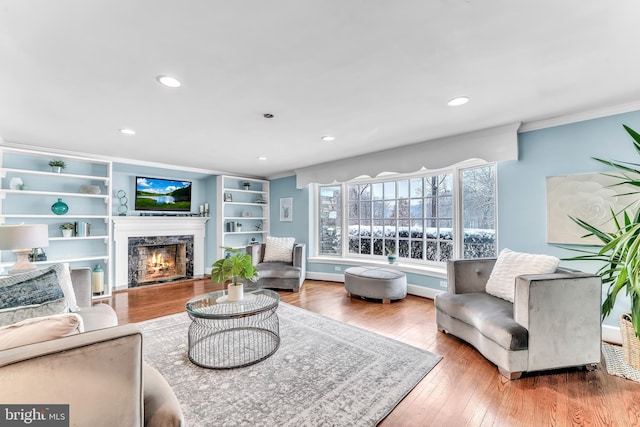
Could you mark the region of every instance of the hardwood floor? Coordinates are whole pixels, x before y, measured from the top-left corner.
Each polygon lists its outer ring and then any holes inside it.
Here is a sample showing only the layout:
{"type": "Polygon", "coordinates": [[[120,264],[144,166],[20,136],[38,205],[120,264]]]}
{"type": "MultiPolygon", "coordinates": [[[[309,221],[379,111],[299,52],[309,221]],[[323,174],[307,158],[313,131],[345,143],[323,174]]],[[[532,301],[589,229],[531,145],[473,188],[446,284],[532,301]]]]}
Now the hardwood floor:
{"type": "MultiPolygon", "coordinates": [[[[619,427],[640,425],[640,383],[608,375],[602,366],[592,372],[576,369],[530,374],[525,374],[520,380],[508,381],[497,372],[497,368],[485,359],[473,348],[457,338],[438,332],[435,323],[435,312],[432,300],[409,295],[406,299],[390,304],[385,304],[348,298],[342,283],[307,280],[299,293],[279,291],[282,301],[398,340],[443,356],[443,360],[417,385],[380,425],[384,427],[409,426],[610,426],[619,427]]],[[[183,311],[186,301],[195,296],[223,288],[206,278],[172,284],[148,286],[116,293],[110,298],[102,301],[111,305],[116,311],[121,324],[141,321],[183,311]]]]}

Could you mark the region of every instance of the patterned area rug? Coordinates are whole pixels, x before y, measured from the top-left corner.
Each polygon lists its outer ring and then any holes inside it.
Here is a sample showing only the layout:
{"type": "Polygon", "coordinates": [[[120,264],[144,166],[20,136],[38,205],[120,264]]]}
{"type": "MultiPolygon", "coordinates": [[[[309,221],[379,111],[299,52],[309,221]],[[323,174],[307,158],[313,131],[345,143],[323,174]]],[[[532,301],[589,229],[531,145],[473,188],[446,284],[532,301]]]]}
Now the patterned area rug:
{"type": "Polygon", "coordinates": [[[618,376],[638,382],[640,382],[640,371],[632,367],[625,362],[622,348],[619,346],[610,344],[603,342],[602,345],[602,350],[608,374],[618,376]]]}
{"type": "Polygon", "coordinates": [[[189,362],[187,354],[187,336],[190,319],[183,313],[139,323],[144,336],[144,358],[162,373],[173,388],[182,406],[187,426],[374,426],[390,413],[393,409],[442,358],[437,355],[402,343],[313,313],[281,302],[277,312],[280,320],[281,347],[269,358],[250,367],[228,370],[212,370],[199,367],[189,362]]]}

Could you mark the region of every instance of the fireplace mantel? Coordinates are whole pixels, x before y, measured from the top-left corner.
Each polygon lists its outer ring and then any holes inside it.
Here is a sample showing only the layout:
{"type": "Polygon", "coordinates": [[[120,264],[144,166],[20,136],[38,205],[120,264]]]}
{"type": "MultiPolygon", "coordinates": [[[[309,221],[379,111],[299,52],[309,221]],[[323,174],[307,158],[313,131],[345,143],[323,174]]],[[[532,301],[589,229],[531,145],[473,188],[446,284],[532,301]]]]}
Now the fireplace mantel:
{"type": "Polygon", "coordinates": [[[194,235],[194,275],[204,275],[205,224],[209,217],[147,216],[121,216],[112,218],[113,227],[115,261],[114,268],[116,289],[128,289],[128,238],[133,237],[188,235],[194,235]]]}

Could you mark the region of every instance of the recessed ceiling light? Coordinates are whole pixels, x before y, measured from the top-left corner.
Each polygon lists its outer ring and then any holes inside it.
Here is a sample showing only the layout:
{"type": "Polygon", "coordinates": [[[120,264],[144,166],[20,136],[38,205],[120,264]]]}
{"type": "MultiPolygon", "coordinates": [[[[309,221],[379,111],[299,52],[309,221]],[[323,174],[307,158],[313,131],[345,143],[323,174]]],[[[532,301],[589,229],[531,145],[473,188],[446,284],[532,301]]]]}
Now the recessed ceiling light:
{"type": "Polygon", "coordinates": [[[335,137],[333,136],[325,135],[327,136],[323,136],[322,135],[321,140],[326,141],[331,141],[335,140],[335,137]]]}
{"type": "Polygon", "coordinates": [[[156,78],[158,82],[165,86],[173,88],[176,88],[181,86],[181,82],[175,78],[170,76],[162,75],[160,75],[156,77],[156,78]]]}
{"type": "Polygon", "coordinates": [[[267,157],[265,156],[258,156],[257,159],[260,160],[267,160],[267,157]]]}
{"type": "Polygon", "coordinates": [[[119,129],[120,132],[127,135],[135,135],[136,133],[133,129],[123,128],[119,129]]]}
{"type": "Polygon", "coordinates": [[[449,100],[447,103],[448,106],[460,106],[465,104],[469,102],[470,98],[466,96],[458,96],[460,97],[455,97],[449,100]]]}

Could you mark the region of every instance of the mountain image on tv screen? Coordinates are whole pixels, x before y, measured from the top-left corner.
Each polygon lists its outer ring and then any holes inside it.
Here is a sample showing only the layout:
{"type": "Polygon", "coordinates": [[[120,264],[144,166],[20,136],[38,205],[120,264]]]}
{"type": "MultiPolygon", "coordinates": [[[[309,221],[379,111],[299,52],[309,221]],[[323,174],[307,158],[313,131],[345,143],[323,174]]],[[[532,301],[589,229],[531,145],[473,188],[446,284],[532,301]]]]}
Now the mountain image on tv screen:
{"type": "Polygon", "coordinates": [[[171,211],[191,211],[191,195],[192,183],[189,181],[172,180],[146,177],[136,177],[136,186],[135,209],[140,210],[171,211]]]}

